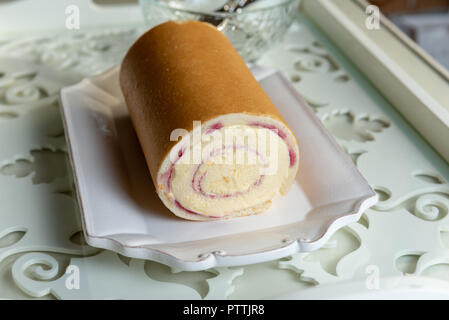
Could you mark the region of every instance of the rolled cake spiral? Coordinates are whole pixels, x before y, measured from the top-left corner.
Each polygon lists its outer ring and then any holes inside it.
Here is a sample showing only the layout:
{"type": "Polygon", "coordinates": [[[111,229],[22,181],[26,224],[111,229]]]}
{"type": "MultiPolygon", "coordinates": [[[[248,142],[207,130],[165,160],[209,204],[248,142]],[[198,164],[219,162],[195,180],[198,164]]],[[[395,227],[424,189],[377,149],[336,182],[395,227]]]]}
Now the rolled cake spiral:
{"type": "Polygon", "coordinates": [[[157,192],[164,204],[177,216],[191,220],[215,220],[256,214],[268,209],[273,199],[288,192],[297,174],[299,163],[298,145],[295,137],[271,101],[257,82],[244,62],[225,36],[209,24],[195,21],[182,22],[167,22],[152,29],[139,38],[128,51],[121,66],[120,83],[123,94],[157,192]]]}

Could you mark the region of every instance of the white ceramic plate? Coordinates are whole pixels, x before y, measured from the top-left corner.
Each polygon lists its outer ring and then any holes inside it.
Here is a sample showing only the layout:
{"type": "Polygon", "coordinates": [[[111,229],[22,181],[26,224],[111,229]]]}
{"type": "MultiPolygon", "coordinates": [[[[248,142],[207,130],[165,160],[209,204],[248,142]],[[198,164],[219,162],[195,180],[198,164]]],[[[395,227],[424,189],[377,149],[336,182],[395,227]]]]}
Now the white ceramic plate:
{"type": "Polygon", "coordinates": [[[336,230],[359,219],[362,212],[377,202],[376,195],[345,153],[341,149],[297,92],[282,75],[274,70],[253,66],[253,73],[286,120],[298,139],[301,153],[299,174],[289,194],[274,202],[270,210],[259,215],[225,221],[193,222],[177,218],[165,208],[156,194],[137,139],[121,95],[118,82],[118,67],[98,76],[86,79],[76,85],[62,89],[60,96],[64,123],[81,211],[84,233],[87,241],[91,246],[109,249],[126,256],[157,261],[182,270],[202,270],[217,266],[226,266],[250,264],[281,258],[297,252],[314,250],[323,245],[336,230]]]}

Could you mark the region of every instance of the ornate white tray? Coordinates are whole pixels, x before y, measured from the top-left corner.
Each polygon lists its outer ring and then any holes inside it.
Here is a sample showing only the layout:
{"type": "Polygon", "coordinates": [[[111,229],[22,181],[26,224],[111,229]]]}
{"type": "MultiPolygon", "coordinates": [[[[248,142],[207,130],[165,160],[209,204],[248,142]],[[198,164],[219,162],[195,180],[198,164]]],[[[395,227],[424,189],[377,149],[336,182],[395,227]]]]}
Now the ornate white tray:
{"type": "Polygon", "coordinates": [[[91,0],[76,0],[82,15],[82,30],[65,30],[63,14],[73,1],[8,1],[0,6],[0,85],[0,269],[0,299],[27,299],[35,296],[41,299],[209,299],[332,298],[363,297],[400,298],[425,294],[427,298],[442,298],[449,282],[449,165],[439,154],[449,150],[441,125],[449,112],[432,115],[436,101],[447,108],[448,77],[437,76],[444,73],[433,62],[388,27],[385,20],[380,30],[366,30],[366,11],[356,4],[362,0],[303,0],[301,10],[292,28],[258,63],[281,70],[290,80],[379,195],[379,203],[366,211],[359,221],[337,231],[321,249],[311,252],[301,252],[286,258],[257,264],[215,268],[203,271],[172,273],[173,269],[152,261],[128,258],[109,250],[101,250],[85,245],[80,236],[81,225],[77,202],[72,193],[72,173],[66,167],[66,145],[57,105],[58,89],[106,70],[119,63],[127,49],[144,30],[141,14],[137,5],[133,9],[107,4],[101,9],[91,0]],[[78,273],[80,282],[76,288],[74,278],[78,273]],[[36,12],[43,19],[36,25],[36,12]],[[426,130],[437,138],[432,140],[426,130]]]}
{"type": "Polygon", "coordinates": [[[182,270],[204,270],[212,267],[249,264],[281,258],[297,252],[310,251],[320,248],[336,230],[358,220],[362,212],[377,202],[377,196],[349,158],[330,135],[310,108],[286,79],[273,69],[253,67],[253,73],[289,124],[299,140],[301,155],[301,169],[295,184],[287,196],[275,202],[269,211],[260,215],[235,219],[229,221],[197,222],[185,221],[174,216],[164,207],[154,191],[153,185],[118,86],[118,66],[101,75],[86,79],[76,85],[62,89],[60,97],[65,130],[77,187],[85,236],[89,244],[96,247],[109,249],[130,257],[154,260],[182,270]]]}

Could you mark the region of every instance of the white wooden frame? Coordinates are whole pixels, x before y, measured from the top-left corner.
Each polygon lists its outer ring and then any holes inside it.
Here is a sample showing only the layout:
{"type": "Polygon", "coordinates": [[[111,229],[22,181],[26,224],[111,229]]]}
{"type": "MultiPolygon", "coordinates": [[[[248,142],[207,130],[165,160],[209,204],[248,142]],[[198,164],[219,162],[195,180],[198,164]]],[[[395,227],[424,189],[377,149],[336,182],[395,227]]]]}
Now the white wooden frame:
{"type": "Polygon", "coordinates": [[[415,44],[386,18],[381,16],[381,28],[377,30],[368,30],[365,25],[367,16],[364,9],[367,4],[364,0],[302,0],[302,9],[352,61],[373,83],[376,88],[381,92],[445,159],[449,162],[449,144],[446,139],[449,135],[449,72],[415,44]]]}

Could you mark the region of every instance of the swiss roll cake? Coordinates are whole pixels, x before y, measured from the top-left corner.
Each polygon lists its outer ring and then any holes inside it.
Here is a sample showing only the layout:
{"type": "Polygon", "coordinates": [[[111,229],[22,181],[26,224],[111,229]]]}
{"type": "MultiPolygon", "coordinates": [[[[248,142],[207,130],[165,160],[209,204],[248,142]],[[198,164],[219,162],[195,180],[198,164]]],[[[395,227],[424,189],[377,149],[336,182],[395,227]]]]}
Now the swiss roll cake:
{"type": "Polygon", "coordinates": [[[120,71],[120,84],[127,107],[158,195],[166,207],[177,216],[191,220],[216,220],[257,214],[269,208],[273,200],[287,193],[295,179],[299,166],[299,152],[296,138],[276,108],[227,38],[213,26],[203,22],[190,21],[186,22],[169,22],[158,25],[141,36],[131,47],[123,60],[120,71]]]}

